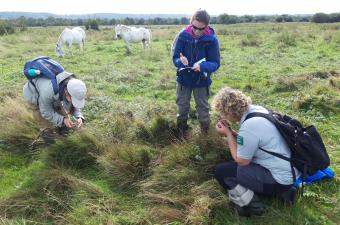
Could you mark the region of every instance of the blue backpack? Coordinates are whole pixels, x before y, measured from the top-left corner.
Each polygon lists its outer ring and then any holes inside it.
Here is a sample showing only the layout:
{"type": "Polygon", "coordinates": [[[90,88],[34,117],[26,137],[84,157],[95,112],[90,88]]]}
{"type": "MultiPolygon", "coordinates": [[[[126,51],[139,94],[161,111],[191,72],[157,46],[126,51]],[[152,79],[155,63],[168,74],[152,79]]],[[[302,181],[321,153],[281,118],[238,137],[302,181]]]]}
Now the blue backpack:
{"type": "Polygon", "coordinates": [[[35,87],[35,85],[33,81],[32,80],[38,77],[41,77],[46,78],[51,80],[54,92],[56,95],[59,91],[59,87],[56,78],[57,75],[64,71],[64,68],[57,62],[48,57],[44,56],[40,56],[40,57],[35,58],[25,63],[24,70],[24,74],[31,84],[35,87]],[[40,74],[38,75],[32,75],[29,71],[33,69],[34,70],[40,70],[40,74]]]}

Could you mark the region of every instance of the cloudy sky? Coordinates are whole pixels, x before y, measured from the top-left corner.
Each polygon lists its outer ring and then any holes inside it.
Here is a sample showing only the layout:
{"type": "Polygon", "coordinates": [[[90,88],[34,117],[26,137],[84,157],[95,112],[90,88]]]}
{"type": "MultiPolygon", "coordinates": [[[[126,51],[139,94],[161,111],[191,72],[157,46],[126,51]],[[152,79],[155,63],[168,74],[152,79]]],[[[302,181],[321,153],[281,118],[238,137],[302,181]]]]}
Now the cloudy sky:
{"type": "Polygon", "coordinates": [[[215,15],[226,13],[236,15],[243,15],[248,14],[252,15],[259,14],[311,14],[319,12],[329,13],[340,12],[340,0],[0,0],[0,11],[12,11],[35,12],[49,12],[57,14],[75,14],[98,13],[123,13],[146,14],[191,14],[199,8],[205,8],[210,14],[215,15]]]}

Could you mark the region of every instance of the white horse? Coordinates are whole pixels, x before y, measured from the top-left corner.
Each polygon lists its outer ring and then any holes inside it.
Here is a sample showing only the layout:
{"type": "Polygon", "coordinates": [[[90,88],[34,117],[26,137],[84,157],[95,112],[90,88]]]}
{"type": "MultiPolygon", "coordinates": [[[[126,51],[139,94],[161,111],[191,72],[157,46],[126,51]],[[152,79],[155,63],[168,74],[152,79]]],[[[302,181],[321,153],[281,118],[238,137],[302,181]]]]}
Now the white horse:
{"type": "Polygon", "coordinates": [[[130,43],[137,43],[142,42],[144,50],[145,48],[150,46],[151,38],[151,31],[145,28],[141,27],[142,28],[131,27],[119,24],[115,26],[115,32],[116,36],[115,37],[116,39],[121,38],[123,39],[126,45],[128,52],[132,51],[131,50],[129,46],[130,43]]]}
{"type": "Polygon", "coordinates": [[[57,41],[55,50],[57,55],[60,57],[64,57],[64,54],[63,47],[65,43],[67,47],[69,54],[72,55],[72,44],[77,44],[79,49],[84,49],[86,35],[84,30],[80,27],[74,27],[72,30],[68,28],[65,28],[60,35],[58,41],[57,41]]]}

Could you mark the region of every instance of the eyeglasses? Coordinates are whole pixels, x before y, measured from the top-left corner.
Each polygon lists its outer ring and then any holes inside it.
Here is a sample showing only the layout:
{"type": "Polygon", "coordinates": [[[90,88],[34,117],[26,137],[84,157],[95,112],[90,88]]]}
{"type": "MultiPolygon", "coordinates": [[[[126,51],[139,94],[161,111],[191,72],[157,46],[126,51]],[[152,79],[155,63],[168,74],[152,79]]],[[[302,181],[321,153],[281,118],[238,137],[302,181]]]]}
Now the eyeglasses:
{"type": "Polygon", "coordinates": [[[193,29],[197,30],[202,31],[206,28],[206,26],[201,28],[194,26],[196,25],[191,24],[193,29]]]}

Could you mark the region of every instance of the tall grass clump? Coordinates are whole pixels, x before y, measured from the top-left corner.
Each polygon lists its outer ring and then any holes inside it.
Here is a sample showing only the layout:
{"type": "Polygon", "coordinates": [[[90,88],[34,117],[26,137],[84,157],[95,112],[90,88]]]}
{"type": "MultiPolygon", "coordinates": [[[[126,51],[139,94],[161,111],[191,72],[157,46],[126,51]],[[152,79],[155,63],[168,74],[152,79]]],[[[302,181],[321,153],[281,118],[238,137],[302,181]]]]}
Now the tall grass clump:
{"type": "Polygon", "coordinates": [[[84,130],[85,131],[80,131],[57,141],[56,144],[50,146],[46,152],[45,158],[46,162],[49,166],[57,168],[58,167],[74,169],[84,169],[95,166],[97,158],[105,149],[105,142],[102,141],[97,137],[84,130]]]}
{"type": "Polygon", "coordinates": [[[329,81],[329,84],[333,87],[339,89],[340,89],[340,76],[336,77],[332,77],[329,81]]]}
{"type": "Polygon", "coordinates": [[[151,163],[155,156],[157,152],[153,149],[149,147],[144,145],[132,144],[116,144],[107,149],[103,155],[99,157],[98,161],[104,169],[107,176],[112,178],[112,180],[119,180],[118,186],[125,188],[132,187],[138,182],[144,179],[150,175],[151,169],[151,163]]]}
{"type": "Polygon", "coordinates": [[[137,125],[136,134],[137,137],[142,140],[153,144],[159,146],[165,146],[170,144],[174,141],[176,133],[176,126],[175,122],[171,120],[161,116],[155,116],[150,122],[146,124],[142,123],[138,123],[137,125]]]}
{"type": "Polygon", "coordinates": [[[308,84],[309,84],[310,78],[307,76],[301,76],[291,77],[285,76],[281,76],[273,79],[274,84],[273,89],[274,92],[287,92],[296,91],[308,84]]]}
{"type": "Polygon", "coordinates": [[[338,108],[339,104],[336,100],[330,99],[330,97],[325,95],[312,95],[306,94],[308,95],[303,95],[297,100],[292,104],[294,108],[305,112],[313,110],[320,112],[325,115],[329,115],[331,113],[337,114],[340,113],[339,106],[338,108]]]}
{"type": "Polygon", "coordinates": [[[60,170],[47,170],[36,174],[35,178],[29,183],[27,183],[24,187],[11,197],[0,201],[0,217],[15,218],[21,218],[33,220],[42,223],[47,223],[52,221],[55,223],[65,223],[65,215],[72,210],[72,202],[74,197],[80,193],[86,194],[89,198],[96,198],[102,193],[97,189],[84,181],[66,173],[60,170]]]}
{"type": "Polygon", "coordinates": [[[280,33],[277,39],[277,40],[279,43],[279,47],[291,47],[296,46],[296,36],[286,31],[281,33],[280,33]]]}
{"type": "Polygon", "coordinates": [[[7,97],[1,102],[2,106],[6,106],[0,108],[0,121],[1,119],[0,128],[0,139],[12,146],[16,147],[15,149],[22,151],[26,151],[31,143],[39,136],[40,130],[33,116],[32,112],[28,110],[23,101],[17,98],[13,98],[7,97]]]}
{"type": "Polygon", "coordinates": [[[215,181],[204,177],[203,173],[199,169],[192,167],[179,164],[174,168],[160,168],[148,179],[144,182],[142,182],[142,194],[154,207],[150,208],[149,211],[152,218],[155,223],[165,223],[178,222],[192,224],[206,224],[212,211],[216,207],[222,206],[227,203],[226,198],[215,181]]]}
{"type": "Polygon", "coordinates": [[[250,47],[254,47],[259,46],[260,42],[259,40],[259,36],[257,34],[253,33],[249,34],[245,34],[247,35],[245,37],[241,39],[240,44],[241,47],[245,47],[249,46],[250,47]]]}
{"type": "Polygon", "coordinates": [[[212,174],[215,167],[218,163],[225,162],[233,160],[232,159],[230,152],[228,148],[226,140],[222,138],[217,132],[211,129],[208,135],[198,135],[193,138],[191,145],[191,158],[196,160],[196,163],[200,165],[200,169],[207,174],[212,174]]]}
{"type": "Polygon", "coordinates": [[[212,180],[208,180],[200,185],[191,189],[189,193],[190,198],[190,205],[187,209],[186,223],[191,224],[200,225],[209,224],[209,220],[215,208],[221,208],[223,207],[228,208],[227,204],[229,201],[226,194],[221,191],[219,186],[216,181],[212,180]]]}

